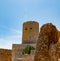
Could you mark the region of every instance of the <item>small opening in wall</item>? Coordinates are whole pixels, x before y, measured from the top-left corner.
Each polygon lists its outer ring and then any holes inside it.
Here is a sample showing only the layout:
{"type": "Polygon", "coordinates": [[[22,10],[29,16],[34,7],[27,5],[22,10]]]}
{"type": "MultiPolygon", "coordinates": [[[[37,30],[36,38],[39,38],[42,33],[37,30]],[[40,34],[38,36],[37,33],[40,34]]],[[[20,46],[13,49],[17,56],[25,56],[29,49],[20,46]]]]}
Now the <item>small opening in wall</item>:
{"type": "Polygon", "coordinates": [[[33,29],[31,28],[30,28],[31,30],[33,29]]]}
{"type": "Polygon", "coordinates": [[[24,29],[27,30],[27,28],[24,29]]]}

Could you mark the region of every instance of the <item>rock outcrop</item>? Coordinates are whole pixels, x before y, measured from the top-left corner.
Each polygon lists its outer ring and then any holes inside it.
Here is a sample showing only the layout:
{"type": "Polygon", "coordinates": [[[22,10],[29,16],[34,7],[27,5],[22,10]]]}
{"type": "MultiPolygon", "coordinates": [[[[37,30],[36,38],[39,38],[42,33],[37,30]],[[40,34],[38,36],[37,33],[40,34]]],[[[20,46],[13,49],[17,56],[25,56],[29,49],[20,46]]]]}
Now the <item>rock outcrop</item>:
{"type": "Polygon", "coordinates": [[[55,54],[56,54],[56,49],[54,49],[54,46],[56,48],[56,45],[55,45],[58,42],[58,32],[55,26],[52,23],[48,23],[43,25],[40,30],[39,37],[37,41],[37,45],[36,46],[35,58],[34,58],[34,61],[54,61],[55,60],[55,61],[58,61],[56,60],[57,59],[55,54]],[[53,60],[52,59],[51,57],[53,57],[53,60]],[[54,53],[52,54],[52,52],[54,53]],[[50,49],[53,49],[53,50],[50,49]],[[50,53],[51,52],[51,54],[50,53]],[[51,56],[51,55],[53,55],[51,56]],[[51,51],[52,51],[52,52],[51,51]],[[54,51],[54,52],[53,52],[54,51]],[[56,59],[55,58],[56,58],[56,59]]]}

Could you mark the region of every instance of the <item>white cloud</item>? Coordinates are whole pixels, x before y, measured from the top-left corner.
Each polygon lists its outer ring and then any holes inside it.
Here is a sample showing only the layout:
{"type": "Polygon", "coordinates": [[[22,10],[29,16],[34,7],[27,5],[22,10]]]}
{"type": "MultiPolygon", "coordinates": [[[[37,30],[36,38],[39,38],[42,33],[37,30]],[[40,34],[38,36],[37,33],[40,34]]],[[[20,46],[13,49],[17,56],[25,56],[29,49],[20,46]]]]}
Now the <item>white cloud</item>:
{"type": "Polygon", "coordinates": [[[22,40],[21,41],[22,37],[19,35],[12,35],[14,36],[9,36],[6,38],[0,38],[0,48],[12,49],[10,48],[12,48],[12,44],[20,44],[22,40]]]}
{"type": "MultiPolygon", "coordinates": [[[[8,49],[6,48],[11,49],[12,48],[12,44],[20,44],[22,41],[22,31],[20,30],[13,29],[5,26],[1,26],[2,28],[7,30],[10,31],[11,35],[7,36],[9,35],[2,37],[0,37],[0,48],[5,48],[8,49]],[[12,35],[12,33],[13,33],[13,34],[12,35]]],[[[3,35],[4,35],[4,34],[3,33],[3,35]]]]}
{"type": "Polygon", "coordinates": [[[0,48],[9,48],[7,49],[11,48],[10,49],[12,48],[12,44],[14,44],[21,43],[22,39],[21,41],[22,37],[22,32],[19,30],[14,29],[10,28],[4,26],[3,28],[8,30],[12,32],[11,33],[17,34],[15,35],[8,36],[8,35],[4,37],[0,38],[0,48]]]}

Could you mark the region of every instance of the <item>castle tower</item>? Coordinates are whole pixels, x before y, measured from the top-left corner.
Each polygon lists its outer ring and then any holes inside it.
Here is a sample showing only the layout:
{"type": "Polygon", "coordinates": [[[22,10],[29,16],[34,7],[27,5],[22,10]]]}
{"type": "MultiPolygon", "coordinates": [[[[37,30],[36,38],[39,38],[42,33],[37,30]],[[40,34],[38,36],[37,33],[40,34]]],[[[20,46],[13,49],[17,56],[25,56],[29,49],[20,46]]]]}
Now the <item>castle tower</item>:
{"type": "Polygon", "coordinates": [[[39,23],[34,21],[27,21],[29,22],[25,22],[23,23],[23,27],[22,40],[22,44],[32,44],[36,43],[37,37],[38,39],[39,29],[39,23]]]}

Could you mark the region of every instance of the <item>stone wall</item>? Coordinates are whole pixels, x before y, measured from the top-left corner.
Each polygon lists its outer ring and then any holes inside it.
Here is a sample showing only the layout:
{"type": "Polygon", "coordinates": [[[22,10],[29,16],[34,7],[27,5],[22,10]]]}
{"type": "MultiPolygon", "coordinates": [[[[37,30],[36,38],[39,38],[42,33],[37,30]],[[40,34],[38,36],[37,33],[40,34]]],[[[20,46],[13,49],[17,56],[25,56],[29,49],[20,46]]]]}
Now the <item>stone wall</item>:
{"type": "Polygon", "coordinates": [[[60,43],[60,31],[58,31],[58,35],[59,41],[60,43]]]}
{"type": "Polygon", "coordinates": [[[19,58],[22,58],[23,56],[22,52],[24,48],[28,45],[32,46],[36,48],[36,44],[13,44],[12,49],[12,61],[16,61],[18,57],[19,58]]]}
{"type": "Polygon", "coordinates": [[[13,44],[12,49],[12,61],[16,61],[16,59],[21,57],[22,55],[22,53],[23,45],[17,44],[13,44]]]}
{"type": "Polygon", "coordinates": [[[24,21],[23,26],[22,39],[22,44],[31,44],[36,43],[37,37],[38,39],[39,31],[39,23],[38,23],[34,21],[27,21],[29,22],[25,22],[24,21]]]}
{"type": "Polygon", "coordinates": [[[34,61],[35,50],[34,52],[34,50],[30,53],[32,54],[26,54],[22,57],[24,58],[17,58],[17,61],[34,61]]]}
{"type": "Polygon", "coordinates": [[[12,56],[12,51],[7,49],[0,49],[0,61],[13,61],[11,60],[12,56]]]}

